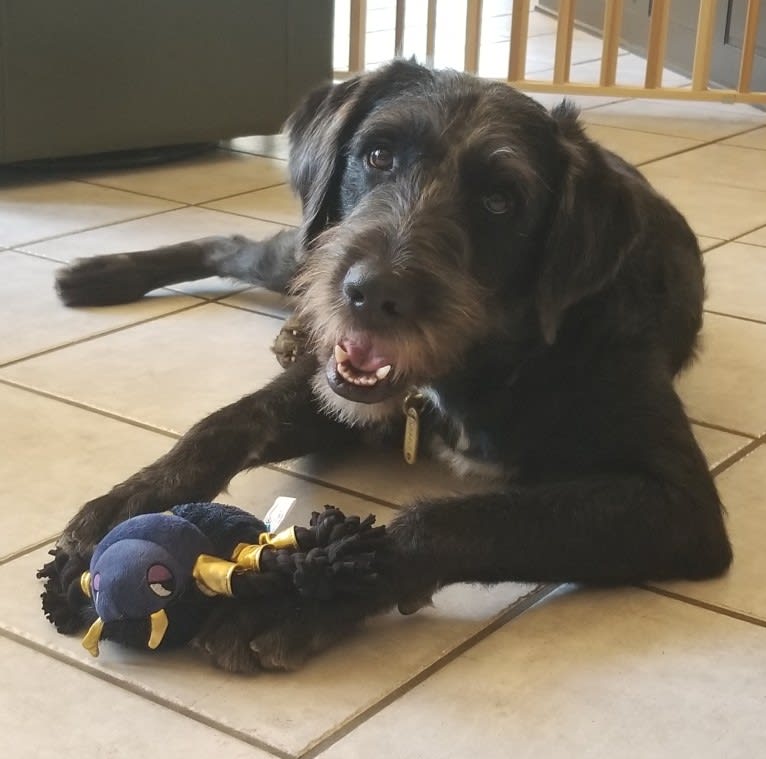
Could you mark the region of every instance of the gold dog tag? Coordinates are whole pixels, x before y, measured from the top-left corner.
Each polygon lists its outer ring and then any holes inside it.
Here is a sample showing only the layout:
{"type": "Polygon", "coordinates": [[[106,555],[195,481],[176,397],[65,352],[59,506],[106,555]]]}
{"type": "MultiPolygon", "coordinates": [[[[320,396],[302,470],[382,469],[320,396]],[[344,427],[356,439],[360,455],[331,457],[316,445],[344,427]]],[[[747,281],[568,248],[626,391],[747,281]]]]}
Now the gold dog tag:
{"type": "Polygon", "coordinates": [[[403,450],[405,461],[409,464],[413,464],[417,461],[420,431],[420,411],[422,407],[423,396],[415,391],[411,391],[405,398],[403,404],[403,410],[405,414],[405,426],[403,450]]]}

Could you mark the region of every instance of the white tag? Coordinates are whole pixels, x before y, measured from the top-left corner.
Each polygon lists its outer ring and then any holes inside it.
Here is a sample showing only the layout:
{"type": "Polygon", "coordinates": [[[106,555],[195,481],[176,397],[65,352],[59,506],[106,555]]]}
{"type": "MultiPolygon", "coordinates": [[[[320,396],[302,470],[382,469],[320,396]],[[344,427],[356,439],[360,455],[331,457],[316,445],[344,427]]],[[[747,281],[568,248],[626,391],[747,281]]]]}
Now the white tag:
{"type": "Polygon", "coordinates": [[[276,498],[273,504],[269,509],[263,519],[269,532],[276,532],[284,523],[296,503],[296,498],[281,496],[276,498]]]}

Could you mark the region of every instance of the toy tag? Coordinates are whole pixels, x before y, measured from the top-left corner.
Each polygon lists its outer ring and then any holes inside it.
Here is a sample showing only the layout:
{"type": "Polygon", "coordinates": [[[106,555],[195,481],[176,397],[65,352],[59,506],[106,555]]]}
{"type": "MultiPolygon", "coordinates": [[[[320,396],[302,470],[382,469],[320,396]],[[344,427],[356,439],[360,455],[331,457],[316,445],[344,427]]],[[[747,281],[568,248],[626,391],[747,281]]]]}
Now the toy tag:
{"type": "Polygon", "coordinates": [[[273,504],[269,509],[263,519],[264,522],[269,532],[276,532],[285,521],[296,503],[296,498],[281,496],[276,498],[273,504]]]}

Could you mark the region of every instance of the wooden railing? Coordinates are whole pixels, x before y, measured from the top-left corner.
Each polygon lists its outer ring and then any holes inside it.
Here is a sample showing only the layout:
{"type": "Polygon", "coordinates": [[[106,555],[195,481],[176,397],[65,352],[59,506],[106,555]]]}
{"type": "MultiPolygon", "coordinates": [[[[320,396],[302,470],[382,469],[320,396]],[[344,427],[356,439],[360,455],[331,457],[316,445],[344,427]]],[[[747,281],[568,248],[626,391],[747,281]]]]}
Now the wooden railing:
{"type": "MultiPolygon", "coordinates": [[[[618,84],[617,69],[620,52],[620,35],[624,0],[607,0],[604,11],[600,73],[597,81],[586,83],[570,81],[575,15],[575,0],[559,0],[555,50],[550,80],[527,76],[526,67],[530,0],[514,0],[512,7],[507,82],[527,91],[603,95],[621,97],[647,97],[766,104],[766,91],[753,91],[751,87],[761,0],[748,0],[737,88],[724,89],[711,86],[710,76],[714,29],[718,0],[700,0],[691,82],[687,87],[668,87],[662,85],[669,24],[670,0],[653,0],[646,44],[646,68],[643,84],[618,84]]],[[[367,0],[351,0],[350,37],[348,68],[335,71],[336,77],[343,78],[364,70],[367,9],[367,0]]],[[[482,0],[467,0],[465,26],[464,71],[478,73],[481,47],[482,0]]],[[[409,0],[415,3],[427,3],[426,48],[425,63],[433,66],[436,35],[437,0],[409,0]]],[[[402,55],[407,0],[396,0],[392,57],[402,55]]]]}

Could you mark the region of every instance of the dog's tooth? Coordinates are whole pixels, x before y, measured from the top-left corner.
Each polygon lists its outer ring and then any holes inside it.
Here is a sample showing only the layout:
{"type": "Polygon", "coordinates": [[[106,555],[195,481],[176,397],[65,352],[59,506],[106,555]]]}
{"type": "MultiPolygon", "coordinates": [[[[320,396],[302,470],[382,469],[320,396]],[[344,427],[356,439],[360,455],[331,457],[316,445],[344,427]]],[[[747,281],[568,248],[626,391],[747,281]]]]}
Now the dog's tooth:
{"type": "Polygon", "coordinates": [[[349,359],[349,355],[340,345],[336,344],[334,351],[334,357],[336,361],[339,365],[343,363],[349,359]]]}
{"type": "Polygon", "coordinates": [[[377,379],[382,380],[386,378],[392,369],[392,365],[388,364],[376,370],[375,375],[377,379]]]}

